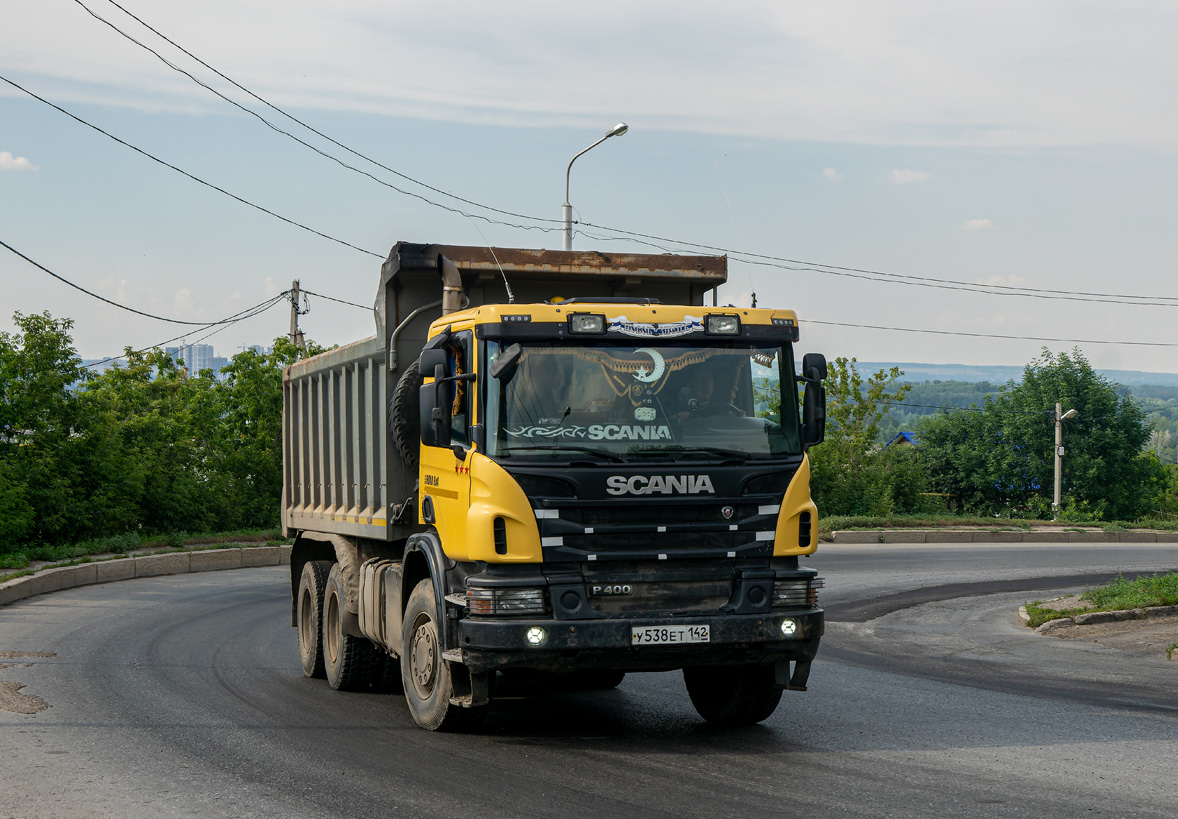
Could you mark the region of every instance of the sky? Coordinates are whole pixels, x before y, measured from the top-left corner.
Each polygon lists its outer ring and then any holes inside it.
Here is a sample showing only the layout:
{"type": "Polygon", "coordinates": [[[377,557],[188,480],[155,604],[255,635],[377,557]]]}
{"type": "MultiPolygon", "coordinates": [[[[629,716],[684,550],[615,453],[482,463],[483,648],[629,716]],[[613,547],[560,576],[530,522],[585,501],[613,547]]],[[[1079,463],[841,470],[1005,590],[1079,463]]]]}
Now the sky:
{"type": "Polygon", "coordinates": [[[61,281],[134,310],[180,321],[215,322],[275,299],[297,279],[312,294],[300,323],[307,337],[329,346],[373,334],[371,312],[382,260],[397,241],[560,249],[559,223],[568,161],[622,121],[631,129],[578,158],[569,175],[578,250],[728,254],[730,275],[719,302],[795,309],[802,323],[800,349],[873,361],[1024,365],[1041,352],[1080,348],[1096,368],[1178,372],[1178,104],[1178,4],[1146,0],[983,3],[756,0],[594,3],[211,0],[187,4],[143,0],[0,0],[0,243],[0,332],[14,332],[14,313],[68,316],[80,356],[98,358],[184,339],[212,344],[222,356],[287,333],[291,306],[283,300],[247,320],[211,328],[165,322],[119,309],[61,281]]]}

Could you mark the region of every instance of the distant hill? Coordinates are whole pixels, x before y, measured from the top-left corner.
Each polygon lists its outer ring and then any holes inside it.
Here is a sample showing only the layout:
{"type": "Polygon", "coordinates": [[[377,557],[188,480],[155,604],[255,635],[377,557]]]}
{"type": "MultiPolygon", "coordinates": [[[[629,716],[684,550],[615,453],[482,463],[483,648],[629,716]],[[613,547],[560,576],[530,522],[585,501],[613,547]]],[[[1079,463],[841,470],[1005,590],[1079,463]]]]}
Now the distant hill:
{"type": "MultiPolygon", "coordinates": [[[[860,373],[876,372],[880,369],[889,369],[894,366],[898,367],[905,373],[900,381],[907,382],[940,381],[985,382],[1002,385],[1011,380],[1020,381],[1024,367],[1017,366],[907,363],[899,362],[858,362],[857,367],[860,373]]],[[[1178,374],[1119,370],[1096,370],[1112,382],[1131,387],[1147,385],[1178,387],[1178,374]]]]}

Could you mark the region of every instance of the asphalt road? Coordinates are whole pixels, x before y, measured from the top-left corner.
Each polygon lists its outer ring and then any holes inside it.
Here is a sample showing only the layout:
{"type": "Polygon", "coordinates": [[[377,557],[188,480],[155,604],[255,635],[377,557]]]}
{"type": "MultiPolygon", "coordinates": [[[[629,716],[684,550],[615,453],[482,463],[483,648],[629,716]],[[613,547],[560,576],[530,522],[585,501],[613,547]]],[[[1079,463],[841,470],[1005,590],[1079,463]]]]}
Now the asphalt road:
{"type": "Polygon", "coordinates": [[[721,732],[699,721],[676,674],[631,674],[616,691],[500,699],[478,735],[438,735],[414,727],[400,696],[338,693],[300,673],[285,567],[151,578],[69,590],[0,608],[0,653],[0,672],[17,697],[38,697],[50,707],[27,715],[0,710],[0,817],[212,817],[793,816],[1174,817],[1178,807],[1178,663],[1121,656],[1107,648],[1035,635],[1017,624],[1017,605],[1077,587],[1064,576],[1178,569],[1178,548],[1170,544],[827,546],[809,561],[827,578],[828,631],[806,693],[787,692],[777,713],[762,726],[721,732]]]}

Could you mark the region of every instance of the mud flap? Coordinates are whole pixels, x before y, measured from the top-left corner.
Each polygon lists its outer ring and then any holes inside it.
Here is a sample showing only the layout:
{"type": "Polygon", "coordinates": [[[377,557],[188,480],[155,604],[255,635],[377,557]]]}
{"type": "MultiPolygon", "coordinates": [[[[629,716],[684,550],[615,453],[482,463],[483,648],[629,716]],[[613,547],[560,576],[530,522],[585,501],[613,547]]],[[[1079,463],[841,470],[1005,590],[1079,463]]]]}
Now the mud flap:
{"type": "Polygon", "coordinates": [[[468,668],[459,662],[447,659],[449,665],[453,694],[450,698],[450,703],[465,708],[479,707],[488,705],[490,701],[490,679],[493,672],[470,672],[468,668]]]}
{"type": "Polygon", "coordinates": [[[811,661],[796,661],[791,676],[790,661],[782,660],[775,663],[775,681],[778,689],[796,691],[806,691],[808,678],[811,666],[811,661]]]}

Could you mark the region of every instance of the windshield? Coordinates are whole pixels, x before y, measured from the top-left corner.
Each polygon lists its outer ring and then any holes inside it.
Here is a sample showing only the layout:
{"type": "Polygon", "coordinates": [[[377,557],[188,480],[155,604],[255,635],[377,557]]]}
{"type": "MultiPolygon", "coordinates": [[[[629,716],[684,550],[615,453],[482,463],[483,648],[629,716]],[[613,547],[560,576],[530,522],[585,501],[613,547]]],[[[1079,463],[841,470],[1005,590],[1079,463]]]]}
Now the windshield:
{"type": "MultiPolygon", "coordinates": [[[[672,460],[689,457],[752,458],[801,453],[790,346],[709,341],[705,343],[669,342],[644,343],[640,346],[601,344],[591,347],[573,343],[524,343],[516,366],[484,381],[488,455],[499,458],[599,459],[603,463],[663,456],[672,460]]],[[[496,341],[486,342],[487,365],[492,364],[504,348],[496,341]]]]}

